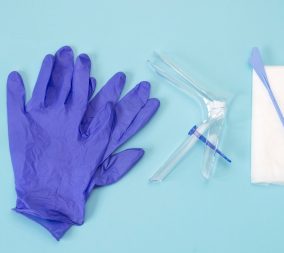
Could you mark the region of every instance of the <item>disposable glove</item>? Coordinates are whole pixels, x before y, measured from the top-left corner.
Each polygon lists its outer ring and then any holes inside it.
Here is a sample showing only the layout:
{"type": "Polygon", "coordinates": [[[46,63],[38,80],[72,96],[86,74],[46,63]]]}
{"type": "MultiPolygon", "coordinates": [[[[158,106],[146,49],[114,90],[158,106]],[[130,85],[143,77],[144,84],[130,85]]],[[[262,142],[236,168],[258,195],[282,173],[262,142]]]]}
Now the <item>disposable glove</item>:
{"type": "Polygon", "coordinates": [[[130,149],[117,154],[113,154],[114,150],[137,132],[140,128],[144,126],[157,110],[159,103],[156,99],[148,99],[150,86],[146,83],[142,82],[121,100],[117,103],[125,81],[124,73],[118,73],[112,77],[103,89],[88,103],[95,87],[95,80],[89,77],[90,69],[90,59],[85,55],[78,56],[74,68],[72,49],[65,47],[57,52],[55,56],[49,55],[45,57],[31,100],[25,105],[25,95],[22,79],[17,72],[11,73],[8,79],[8,113],[10,146],[18,198],[15,210],[31,218],[47,228],[58,240],[72,224],[83,224],[85,202],[93,187],[113,183],[123,176],[143,155],[143,149],[130,149]]]}

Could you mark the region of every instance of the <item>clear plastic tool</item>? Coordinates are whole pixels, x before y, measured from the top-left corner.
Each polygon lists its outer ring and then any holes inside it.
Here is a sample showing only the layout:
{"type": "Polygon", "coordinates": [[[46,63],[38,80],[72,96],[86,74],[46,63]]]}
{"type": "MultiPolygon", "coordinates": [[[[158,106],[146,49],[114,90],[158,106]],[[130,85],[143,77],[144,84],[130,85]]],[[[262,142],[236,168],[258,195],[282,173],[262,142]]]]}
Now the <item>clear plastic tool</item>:
{"type": "MultiPolygon", "coordinates": [[[[211,144],[205,146],[204,160],[202,170],[202,175],[207,179],[209,179],[213,173],[216,164],[217,154],[221,156],[218,147],[222,133],[224,120],[226,113],[226,101],[210,94],[201,88],[188,74],[175,64],[166,56],[155,52],[154,55],[155,57],[153,61],[148,60],[148,62],[155,72],[167,80],[172,85],[191,97],[195,97],[199,99],[201,105],[206,113],[206,119],[198,125],[197,125],[195,130],[202,135],[206,134],[206,140],[211,144]]],[[[164,164],[149,180],[152,182],[158,181],[159,182],[166,178],[173,170],[177,164],[187,153],[199,139],[197,135],[192,134],[186,136],[185,140],[182,143],[172,154],[164,164]]],[[[232,162],[229,158],[227,161],[232,162]]]]}

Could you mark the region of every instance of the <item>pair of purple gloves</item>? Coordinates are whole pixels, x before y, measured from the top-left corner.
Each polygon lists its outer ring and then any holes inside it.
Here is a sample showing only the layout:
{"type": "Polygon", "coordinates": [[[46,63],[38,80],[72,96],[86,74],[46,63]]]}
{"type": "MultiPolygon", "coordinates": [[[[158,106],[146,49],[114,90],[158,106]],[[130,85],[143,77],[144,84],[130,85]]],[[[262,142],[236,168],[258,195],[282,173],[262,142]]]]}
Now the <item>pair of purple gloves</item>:
{"type": "Polygon", "coordinates": [[[32,96],[29,102],[25,103],[25,88],[20,74],[16,72],[10,73],[7,83],[7,99],[9,136],[10,150],[14,171],[17,200],[14,210],[37,222],[46,228],[58,241],[72,225],[81,225],[84,221],[85,207],[87,199],[94,188],[111,184],[117,181],[131,169],[140,159],[144,153],[143,149],[138,148],[128,149],[118,153],[114,153],[118,148],[148,123],[159,107],[159,99],[149,98],[150,90],[150,83],[143,81],[137,85],[121,99],[120,98],[126,79],[125,74],[121,72],[116,73],[94,97],[96,80],[90,76],[91,64],[90,58],[86,54],[82,54],[77,57],[74,65],[74,56],[71,47],[65,46],[57,51],[55,55],[48,55],[44,58],[32,96]]]}

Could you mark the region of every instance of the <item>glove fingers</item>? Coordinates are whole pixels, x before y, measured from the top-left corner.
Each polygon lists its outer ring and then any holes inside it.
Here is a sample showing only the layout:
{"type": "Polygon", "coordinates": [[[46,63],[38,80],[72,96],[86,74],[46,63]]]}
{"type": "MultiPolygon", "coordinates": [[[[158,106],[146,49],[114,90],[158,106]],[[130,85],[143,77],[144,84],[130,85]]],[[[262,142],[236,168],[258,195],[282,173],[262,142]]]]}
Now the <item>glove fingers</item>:
{"type": "Polygon", "coordinates": [[[116,182],[122,178],[142,157],[144,154],[144,150],[142,149],[136,148],[138,149],[131,149],[125,150],[119,153],[112,155],[107,159],[104,162],[98,169],[96,172],[95,181],[94,179],[93,187],[96,186],[103,186],[111,184],[116,182]]]}
{"type": "Polygon", "coordinates": [[[95,91],[96,87],[96,79],[94,77],[90,77],[89,82],[89,88],[88,95],[88,99],[89,101],[92,97],[95,91]]]}
{"type": "Polygon", "coordinates": [[[14,71],[9,74],[7,82],[7,100],[8,114],[9,118],[12,117],[16,117],[24,113],[25,111],[25,89],[23,81],[21,76],[18,72],[14,71]]]}
{"type": "Polygon", "coordinates": [[[116,150],[117,148],[126,142],[141,129],[147,124],[154,115],[158,109],[160,104],[159,100],[154,98],[150,98],[147,102],[141,109],[131,123],[125,132],[121,135],[119,139],[112,135],[109,143],[107,151],[105,153],[105,157],[106,157],[116,150]]]}
{"type": "Polygon", "coordinates": [[[71,102],[70,100],[71,106],[73,106],[83,108],[85,111],[88,102],[89,90],[90,78],[91,62],[89,56],[85,54],[82,54],[77,57],[75,64],[73,76],[72,85],[71,102]]]}
{"type": "Polygon", "coordinates": [[[123,89],[125,82],[125,74],[121,72],[117,72],[105,85],[95,96],[89,103],[85,114],[82,121],[81,127],[81,131],[83,132],[87,130],[92,120],[99,111],[106,106],[107,103],[110,103],[115,104],[118,100],[123,89]]]}
{"type": "Polygon", "coordinates": [[[117,104],[115,108],[116,116],[116,124],[112,136],[117,139],[118,138],[126,131],[141,109],[144,106],[148,99],[150,94],[150,84],[147,82],[141,82],[120,100],[117,104]]]}
{"type": "Polygon", "coordinates": [[[67,46],[61,48],[56,52],[53,70],[51,76],[47,89],[46,98],[46,106],[57,104],[64,104],[70,91],[72,79],[74,65],[73,52],[71,48],[67,46]]]}
{"type": "Polygon", "coordinates": [[[98,115],[98,116],[93,119],[88,129],[87,134],[87,143],[88,147],[87,151],[90,156],[90,160],[93,160],[95,156],[96,157],[97,161],[92,161],[96,164],[99,164],[100,162],[103,158],[105,151],[109,141],[109,137],[111,133],[114,117],[113,109],[113,105],[109,102],[105,107],[98,115]]]}
{"type": "Polygon", "coordinates": [[[108,81],[90,102],[91,111],[94,113],[99,110],[103,107],[108,103],[111,102],[109,103],[115,104],[118,100],[120,96],[125,84],[126,78],[125,74],[121,72],[119,72],[114,75],[108,81]]]}
{"type": "Polygon", "coordinates": [[[13,167],[16,181],[21,174],[24,162],[25,142],[26,129],[25,128],[26,124],[25,109],[25,90],[23,82],[20,74],[16,72],[12,72],[8,77],[7,84],[7,106],[9,138],[9,144],[11,152],[13,151],[16,155],[16,159],[12,156],[13,167]]]}
{"type": "Polygon", "coordinates": [[[52,55],[46,55],[44,59],[42,63],[42,64],[33,92],[31,100],[28,102],[27,106],[27,110],[32,109],[30,108],[44,107],[45,100],[47,87],[48,83],[50,79],[54,63],[54,56],[52,55]]]}
{"type": "Polygon", "coordinates": [[[155,98],[152,98],[148,100],[148,101],[138,114],[135,119],[127,130],[121,138],[120,141],[122,143],[126,142],[126,141],[134,135],[148,123],[154,115],[158,109],[160,105],[160,101],[159,100],[155,98]]]}

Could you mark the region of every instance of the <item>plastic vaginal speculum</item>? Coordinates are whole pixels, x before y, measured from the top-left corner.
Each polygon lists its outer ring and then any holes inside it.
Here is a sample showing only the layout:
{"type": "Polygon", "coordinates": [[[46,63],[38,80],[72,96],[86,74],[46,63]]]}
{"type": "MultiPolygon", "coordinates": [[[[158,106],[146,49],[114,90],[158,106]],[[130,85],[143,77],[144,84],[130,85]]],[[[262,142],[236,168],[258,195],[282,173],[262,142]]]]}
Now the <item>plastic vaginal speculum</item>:
{"type": "Polygon", "coordinates": [[[202,141],[205,145],[204,160],[202,170],[202,175],[208,180],[214,172],[217,157],[219,156],[224,158],[228,162],[232,162],[224,153],[220,151],[218,147],[223,130],[223,126],[227,108],[226,100],[214,96],[200,87],[188,74],[174,63],[165,55],[154,53],[154,61],[148,61],[153,70],[159,75],[168,81],[172,85],[191,97],[195,97],[199,99],[201,105],[206,112],[206,119],[196,126],[194,134],[188,134],[185,139],[175,151],[170,156],[166,161],[154,174],[150,179],[151,182],[159,182],[166,178],[173,170],[177,164],[198,141],[202,141]]]}

